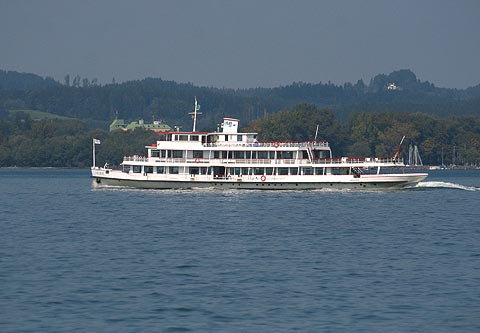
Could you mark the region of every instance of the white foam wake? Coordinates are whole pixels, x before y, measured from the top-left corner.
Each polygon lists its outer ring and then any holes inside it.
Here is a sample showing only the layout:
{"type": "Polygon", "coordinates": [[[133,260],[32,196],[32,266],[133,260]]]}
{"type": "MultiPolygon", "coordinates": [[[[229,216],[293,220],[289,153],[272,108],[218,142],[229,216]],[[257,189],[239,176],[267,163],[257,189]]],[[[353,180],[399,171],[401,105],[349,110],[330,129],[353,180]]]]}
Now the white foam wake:
{"type": "Polygon", "coordinates": [[[454,183],[444,182],[431,181],[429,182],[420,182],[414,187],[417,188],[442,188],[457,189],[469,191],[479,191],[480,189],[480,188],[475,187],[471,186],[467,186],[459,184],[454,183]]]}

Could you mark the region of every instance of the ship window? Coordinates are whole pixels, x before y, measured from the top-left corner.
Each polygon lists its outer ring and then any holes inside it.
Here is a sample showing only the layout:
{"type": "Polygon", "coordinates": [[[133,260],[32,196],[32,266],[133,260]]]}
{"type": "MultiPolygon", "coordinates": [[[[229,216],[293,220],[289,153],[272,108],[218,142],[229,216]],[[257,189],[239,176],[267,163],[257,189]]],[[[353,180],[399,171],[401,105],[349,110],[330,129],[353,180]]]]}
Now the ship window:
{"type": "Polygon", "coordinates": [[[332,168],[332,174],[335,175],[347,175],[349,172],[349,168],[332,168]]]}
{"type": "Polygon", "coordinates": [[[246,151],[245,154],[245,158],[250,159],[251,157],[251,152],[250,151],[246,151]]]}
{"type": "Polygon", "coordinates": [[[232,168],[230,169],[232,173],[232,174],[237,175],[241,175],[241,168],[232,168]]]}
{"type": "Polygon", "coordinates": [[[165,170],[164,166],[157,166],[157,174],[162,174],[166,171],[165,170]]]}
{"type": "Polygon", "coordinates": [[[242,135],[237,135],[237,141],[240,142],[242,141],[242,135]]]}
{"type": "Polygon", "coordinates": [[[172,174],[178,174],[179,172],[179,168],[175,166],[171,166],[173,167],[169,167],[169,173],[172,174]]]}
{"type": "Polygon", "coordinates": [[[153,166],[145,166],[144,168],[144,172],[147,173],[153,173],[153,166]]]}
{"type": "Polygon", "coordinates": [[[200,168],[198,167],[190,167],[190,174],[193,175],[198,175],[200,172],[200,168]]]}
{"type": "Polygon", "coordinates": [[[315,175],[323,175],[324,173],[324,168],[317,168],[313,169],[315,170],[315,175]]]}
{"type": "Polygon", "coordinates": [[[308,159],[308,152],[304,150],[303,152],[302,150],[302,158],[304,159],[308,159]]]}
{"type": "Polygon", "coordinates": [[[132,166],[128,165],[123,165],[123,172],[129,173],[128,172],[130,171],[130,167],[132,166]]]}
{"type": "Polygon", "coordinates": [[[329,156],[328,151],[326,151],[314,150],[314,154],[315,158],[328,158],[329,156]]]}
{"type": "Polygon", "coordinates": [[[265,168],[266,170],[266,175],[273,175],[274,168],[270,167],[265,168]]]}
{"type": "Polygon", "coordinates": [[[275,151],[270,151],[269,154],[269,158],[271,159],[275,159],[275,151]]]}
{"type": "Polygon", "coordinates": [[[207,167],[201,167],[200,170],[200,174],[205,175],[207,174],[207,167]]]}
{"type": "Polygon", "coordinates": [[[179,141],[188,141],[188,135],[179,135],[179,141]]]}
{"type": "Polygon", "coordinates": [[[297,175],[298,173],[298,168],[290,168],[290,175],[297,175]]]}
{"type": "Polygon", "coordinates": [[[160,155],[160,151],[158,150],[152,150],[151,152],[151,156],[154,157],[159,157],[160,155]]]}
{"type": "Polygon", "coordinates": [[[228,135],[225,135],[225,141],[228,141],[228,135]]]}
{"type": "Polygon", "coordinates": [[[269,156],[269,152],[263,151],[259,151],[258,154],[258,159],[266,159],[270,158],[267,156],[269,156]]]}
{"type": "Polygon", "coordinates": [[[216,159],[220,158],[220,152],[218,151],[214,151],[214,158],[216,159]]]}
{"type": "Polygon", "coordinates": [[[253,171],[254,175],[263,175],[264,173],[264,172],[263,168],[261,168],[255,167],[257,168],[253,168],[253,171]]]}
{"type": "Polygon", "coordinates": [[[277,156],[279,156],[276,158],[283,159],[293,159],[293,152],[289,151],[280,151],[277,156]]]}
{"type": "Polygon", "coordinates": [[[249,168],[241,168],[242,175],[248,175],[249,173],[249,168]]]}
{"type": "Polygon", "coordinates": [[[172,158],[183,158],[183,151],[181,150],[170,150],[168,151],[169,153],[169,157],[172,158]]]}
{"type": "Polygon", "coordinates": [[[303,170],[303,174],[306,175],[313,175],[313,168],[309,167],[304,167],[303,170]]]}
{"type": "Polygon", "coordinates": [[[141,173],[141,166],[137,165],[134,165],[133,168],[133,172],[136,173],[141,173]]]}
{"type": "Polygon", "coordinates": [[[191,135],[190,137],[190,141],[199,141],[199,136],[197,135],[191,135]]]}
{"type": "Polygon", "coordinates": [[[203,151],[193,151],[193,158],[203,158],[203,151]]]}
{"type": "Polygon", "coordinates": [[[239,159],[244,159],[245,157],[245,152],[243,151],[235,151],[234,154],[234,158],[239,159]]]}
{"type": "Polygon", "coordinates": [[[288,168],[278,168],[278,175],[288,175],[288,168]]]}

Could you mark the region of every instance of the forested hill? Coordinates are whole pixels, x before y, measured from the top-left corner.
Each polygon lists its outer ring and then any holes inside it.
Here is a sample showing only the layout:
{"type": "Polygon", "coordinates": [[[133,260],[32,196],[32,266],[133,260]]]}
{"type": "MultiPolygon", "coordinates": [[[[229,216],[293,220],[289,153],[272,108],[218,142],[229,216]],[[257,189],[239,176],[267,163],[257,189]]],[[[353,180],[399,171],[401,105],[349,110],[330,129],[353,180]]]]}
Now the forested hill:
{"type": "Polygon", "coordinates": [[[440,117],[480,115],[480,85],[466,89],[448,89],[435,87],[432,83],[419,80],[411,70],[399,70],[386,75],[382,74],[375,76],[367,85],[362,80],[342,85],[335,85],[331,83],[294,83],[285,87],[245,89],[239,90],[197,86],[154,78],[147,78],[142,80],[100,85],[96,79],[65,76],[64,82],[60,83],[50,78],[43,78],[34,74],[0,71],[0,118],[5,116],[8,110],[36,110],[86,120],[102,121],[107,124],[116,117],[128,120],[163,120],[171,125],[180,125],[190,129],[191,122],[187,114],[193,107],[193,98],[197,95],[203,114],[199,119],[199,128],[208,129],[214,128],[223,116],[238,117],[244,125],[251,121],[291,107],[300,103],[308,103],[334,110],[337,118],[345,122],[349,115],[356,112],[390,112],[413,113],[420,112],[440,117]]]}
{"type": "Polygon", "coordinates": [[[59,86],[61,84],[49,77],[45,78],[35,74],[25,73],[20,73],[13,71],[8,71],[0,70],[0,91],[29,91],[52,87],[59,86]]]}

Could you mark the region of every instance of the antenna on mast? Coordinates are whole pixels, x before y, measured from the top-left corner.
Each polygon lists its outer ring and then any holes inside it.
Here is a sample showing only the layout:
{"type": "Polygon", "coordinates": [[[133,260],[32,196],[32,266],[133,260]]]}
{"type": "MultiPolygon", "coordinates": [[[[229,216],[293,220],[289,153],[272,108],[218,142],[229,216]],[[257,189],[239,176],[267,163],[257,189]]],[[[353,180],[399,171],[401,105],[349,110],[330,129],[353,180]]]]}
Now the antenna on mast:
{"type": "Polygon", "coordinates": [[[196,97],[195,95],[195,100],[194,111],[189,113],[191,116],[192,114],[193,124],[193,130],[191,131],[195,132],[196,130],[196,121],[197,115],[203,114],[201,113],[203,112],[199,112],[200,108],[200,104],[198,104],[196,97]]]}

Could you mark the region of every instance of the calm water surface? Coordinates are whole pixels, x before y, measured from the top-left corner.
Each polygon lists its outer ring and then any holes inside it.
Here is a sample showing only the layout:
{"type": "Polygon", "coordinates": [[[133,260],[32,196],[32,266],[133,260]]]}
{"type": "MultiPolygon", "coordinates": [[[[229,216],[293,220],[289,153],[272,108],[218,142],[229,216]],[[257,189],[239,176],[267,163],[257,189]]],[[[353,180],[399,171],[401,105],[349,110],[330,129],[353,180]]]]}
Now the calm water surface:
{"type": "Polygon", "coordinates": [[[43,170],[5,169],[0,174],[0,332],[459,332],[480,332],[480,171],[437,171],[413,190],[371,192],[335,191],[276,191],[272,192],[203,190],[156,191],[152,190],[93,189],[87,170],[43,170]]]}

